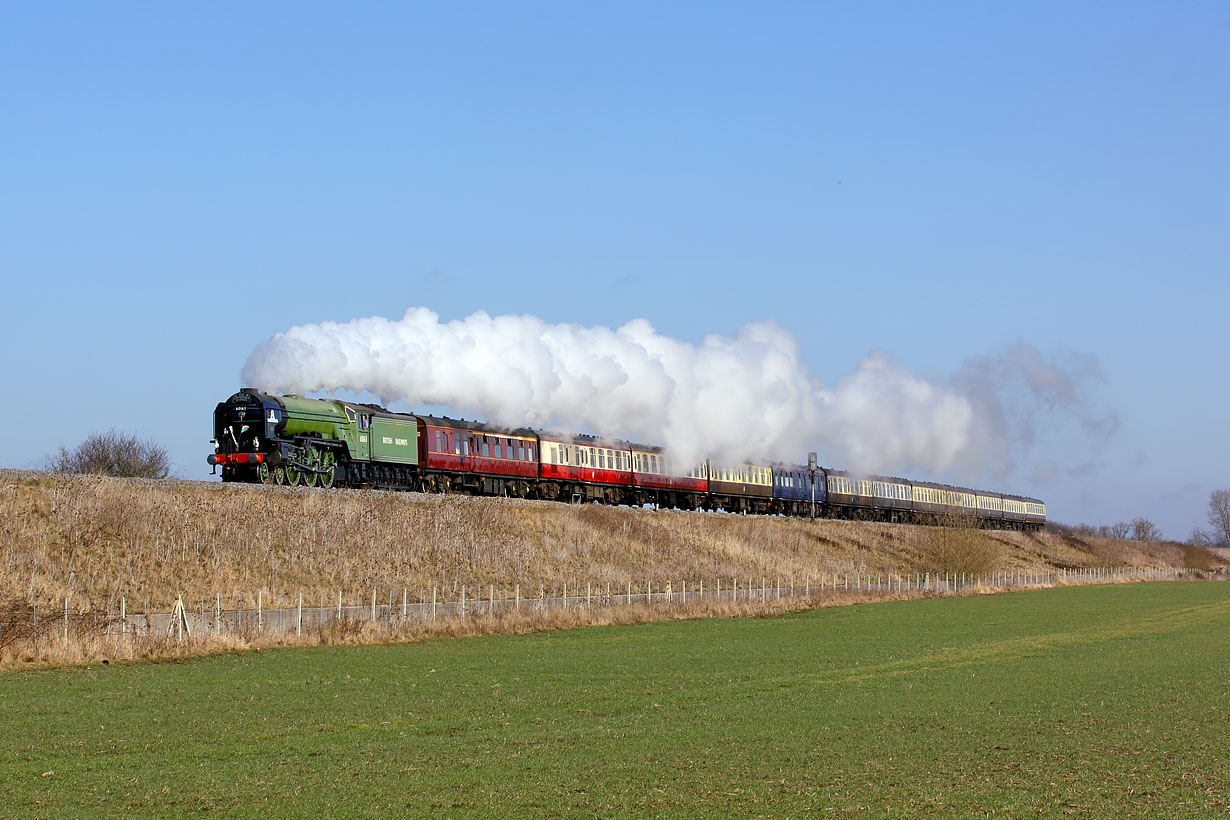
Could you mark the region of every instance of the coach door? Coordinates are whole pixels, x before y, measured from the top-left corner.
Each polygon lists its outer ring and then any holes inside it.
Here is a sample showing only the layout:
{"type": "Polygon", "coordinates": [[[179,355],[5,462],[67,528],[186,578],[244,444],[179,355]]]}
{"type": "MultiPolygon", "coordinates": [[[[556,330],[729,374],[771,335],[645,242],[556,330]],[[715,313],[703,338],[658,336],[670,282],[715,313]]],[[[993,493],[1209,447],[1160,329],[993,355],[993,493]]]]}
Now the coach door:
{"type": "Polygon", "coordinates": [[[477,436],[470,431],[458,429],[455,432],[455,454],[459,459],[459,469],[463,471],[471,471],[473,467],[473,462],[478,450],[477,436]]]}

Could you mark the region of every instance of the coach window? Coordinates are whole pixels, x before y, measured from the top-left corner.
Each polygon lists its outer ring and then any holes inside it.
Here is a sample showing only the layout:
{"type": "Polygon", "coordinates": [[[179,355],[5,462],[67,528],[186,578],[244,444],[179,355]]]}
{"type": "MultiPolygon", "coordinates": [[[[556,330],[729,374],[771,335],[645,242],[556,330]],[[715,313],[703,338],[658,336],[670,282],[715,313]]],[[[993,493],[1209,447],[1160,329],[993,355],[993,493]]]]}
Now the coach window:
{"type": "Polygon", "coordinates": [[[525,450],[524,445],[518,444],[517,449],[517,459],[522,461],[526,460],[525,457],[525,450]]]}
{"type": "Polygon", "coordinates": [[[484,437],[482,444],[482,455],[485,459],[490,457],[490,445],[488,440],[484,437]]]}

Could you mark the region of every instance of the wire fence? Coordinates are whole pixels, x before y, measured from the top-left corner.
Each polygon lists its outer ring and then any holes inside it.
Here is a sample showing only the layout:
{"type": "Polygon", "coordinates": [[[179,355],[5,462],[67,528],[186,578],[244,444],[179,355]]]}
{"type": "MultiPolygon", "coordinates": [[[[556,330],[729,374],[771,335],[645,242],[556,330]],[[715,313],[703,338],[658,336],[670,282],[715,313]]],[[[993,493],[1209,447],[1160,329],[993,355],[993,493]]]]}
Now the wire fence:
{"type": "Polygon", "coordinates": [[[22,640],[60,637],[66,642],[79,635],[163,636],[216,635],[250,636],[299,634],[340,625],[351,627],[372,621],[393,626],[523,613],[627,607],[682,607],[707,604],[756,603],[816,597],[967,594],[1013,588],[1039,588],[1070,585],[1208,578],[1208,573],[1190,569],[1120,567],[1006,571],[993,573],[829,574],[800,578],[725,578],[702,580],[586,583],[553,587],[438,585],[430,588],[406,586],[357,592],[274,594],[259,591],[249,595],[225,597],[220,594],[158,602],[124,596],[104,602],[75,603],[68,597],[54,606],[26,601],[0,609],[0,649],[22,640]]]}

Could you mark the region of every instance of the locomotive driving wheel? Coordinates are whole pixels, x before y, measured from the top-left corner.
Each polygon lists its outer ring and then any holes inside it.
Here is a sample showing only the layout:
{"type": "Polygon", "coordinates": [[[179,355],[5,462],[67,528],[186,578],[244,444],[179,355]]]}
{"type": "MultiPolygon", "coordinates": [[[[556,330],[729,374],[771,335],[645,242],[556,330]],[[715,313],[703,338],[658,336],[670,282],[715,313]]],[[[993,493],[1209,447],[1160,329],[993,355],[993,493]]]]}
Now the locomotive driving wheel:
{"type": "Polygon", "coordinates": [[[290,486],[298,486],[301,482],[302,478],[302,474],[299,469],[290,464],[288,464],[283,467],[278,469],[284,469],[285,479],[285,483],[290,486]]]}
{"type": "Polygon", "coordinates": [[[303,452],[303,456],[301,460],[308,468],[302,472],[302,477],[303,483],[307,486],[312,487],[316,486],[318,479],[318,474],[317,470],[320,464],[320,453],[315,447],[308,445],[303,452]]]}
{"type": "Polygon", "coordinates": [[[265,484],[273,484],[275,476],[273,471],[266,462],[262,461],[257,465],[256,472],[259,482],[265,484]]]}
{"type": "Polygon", "coordinates": [[[336,461],[334,452],[330,449],[323,449],[320,453],[318,465],[321,471],[319,477],[319,482],[322,487],[327,489],[333,487],[335,483],[335,479],[336,461]]]}

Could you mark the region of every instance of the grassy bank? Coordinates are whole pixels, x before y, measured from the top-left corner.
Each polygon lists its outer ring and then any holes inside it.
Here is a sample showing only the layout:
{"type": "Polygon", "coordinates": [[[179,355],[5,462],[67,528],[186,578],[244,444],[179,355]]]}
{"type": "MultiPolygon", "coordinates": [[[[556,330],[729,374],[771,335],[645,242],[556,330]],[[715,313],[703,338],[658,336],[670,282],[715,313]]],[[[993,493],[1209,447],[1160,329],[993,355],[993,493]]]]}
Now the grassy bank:
{"type": "Polygon", "coordinates": [[[309,601],[339,591],[509,586],[556,588],[566,583],[639,584],[647,579],[680,580],[933,572],[983,573],[1045,567],[1172,566],[1208,565],[1212,557],[1173,543],[1138,543],[1044,533],[1021,534],[893,525],[569,505],[557,503],[361,491],[333,491],[98,478],[0,471],[0,597],[56,607],[67,596],[72,602],[117,602],[119,597],[164,599],[181,593],[185,598],[304,594],[309,601]]]}

